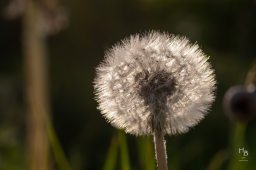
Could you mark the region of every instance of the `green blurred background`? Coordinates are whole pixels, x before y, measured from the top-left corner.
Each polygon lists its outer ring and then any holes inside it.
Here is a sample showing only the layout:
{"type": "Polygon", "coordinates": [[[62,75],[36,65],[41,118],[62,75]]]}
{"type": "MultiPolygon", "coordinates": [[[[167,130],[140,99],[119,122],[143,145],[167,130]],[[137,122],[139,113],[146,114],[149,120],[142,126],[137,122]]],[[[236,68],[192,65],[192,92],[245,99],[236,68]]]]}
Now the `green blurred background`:
{"type": "MultiPolygon", "coordinates": [[[[235,125],[224,114],[222,108],[222,100],[227,88],[237,84],[243,84],[256,56],[256,1],[226,1],[221,3],[216,1],[192,1],[144,0],[61,0],[60,4],[68,10],[69,24],[64,30],[46,40],[48,49],[48,64],[50,104],[52,121],[55,130],[72,170],[98,170],[106,168],[107,164],[116,164],[115,169],[122,169],[124,163],[122,153],[129,156],[129,167],[133,170],[147,169],[152,170],[156,169],[156,164],[154,158],[152,137],[137,137],[119,132],[103,119],[97,107],[93,92],[93,80],[95,76],[95,68],[103,58],[105,51],[111,47],[117,42],[131,34],[140,33],[151,30],[158,30],[186,36],[193,42],[197,42],[203,51],[210,56],[209,60],[215,70],[217,82],[217,97],[209,114],[200,123],[185,134],[165,137],[167,146],[168,161],[170,169],[194,170],[209,169],[213,161],[222,162],[221,169],[227,169],[230,159],[230,154],[232,135],[235,125]],[[127,141],[128,154],[126,154],[124,142],[120,145],[120,141],[127,141]]],[[[20,170],[27,169],[26,114],[26,106],[24,96],[25,91],[24,64],[21,39],[22,19],[8,20],[1,16],[0,21],[0,153],[0,170],[20,170]]],[[[248,162],[244,162],[246,169],[256,169],[256,125],[255,120],[247,125],[244,147],[249,151],[248,162]]],[[[0,0],[0,11],[8,4],[8,0],[0,0]]],[[[51,156],[53,169],[58,169],[53,156],[51,156]]]]}

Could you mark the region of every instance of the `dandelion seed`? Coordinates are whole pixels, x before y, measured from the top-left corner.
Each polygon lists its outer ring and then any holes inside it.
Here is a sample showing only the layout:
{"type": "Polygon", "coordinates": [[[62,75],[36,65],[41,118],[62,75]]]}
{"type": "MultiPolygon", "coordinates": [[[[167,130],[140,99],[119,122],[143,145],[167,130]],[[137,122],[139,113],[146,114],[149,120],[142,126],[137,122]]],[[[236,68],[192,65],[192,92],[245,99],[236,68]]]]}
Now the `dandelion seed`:
{"type": "MultiPolygon", "coordinates": [[[[142,36],[138,35],[132,36],[113,47],[106,55],[104,60],[97,68],[97,74],[94,83],[96,97],[102,114],[111,124],[117,128],[125,130],[125,132],[136,135],[153,135],[162,137],[165,134],[185,133],[191,127],[197,124],[205,115],[214,99],[215,81],[213,70],[207,61],[209,58],[200,50],[196,44],[192,45],[186,38],[153,31],[142,36]]],[[[165,145],[162,140],[162,147],[165,145]]]]}

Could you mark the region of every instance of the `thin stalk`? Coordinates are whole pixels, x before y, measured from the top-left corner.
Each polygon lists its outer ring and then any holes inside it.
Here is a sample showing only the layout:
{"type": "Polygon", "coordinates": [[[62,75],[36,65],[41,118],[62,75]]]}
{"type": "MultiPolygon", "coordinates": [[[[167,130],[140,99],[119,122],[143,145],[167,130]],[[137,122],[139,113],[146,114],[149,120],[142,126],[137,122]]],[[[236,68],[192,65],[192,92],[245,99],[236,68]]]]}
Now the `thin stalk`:
{"type": "Polygon", "coordinates": [[[243,154],[239,153],[239,148],[244,148],[244,141],[246,129],[246,123],[238,123],[240,122],[236,123],[234,133],[232,139],[231,157],[229,168],[229,170],[239,170],[244,168],[248,165],[246,163],[238,161],[241,159],[242,155],[243,154]]]}
{"type": "Polygon", "coordinates": [[[158,170],[168,170],[167,165],[167,160],[165,144],[164,139],[163,133],[161,131],[157,131],[157,129],[154,134],[155,151],[156,155],[157,162],[158,166],[158,170]]]}
{"type": "Polygon", "coordinates": [[[46,125],[43,113],[49,113],[47,91],[47,71],[46,56],[45,37],[42,31],[42,11],[36,3],[36,1],[31,0],[27,0],[26,3],[23,18],[23,37],[22,37],[24,61],[25,66],[26,88],[26,94],[28,106],[27,122],[28,144],[29,165],[29,169],[34,170],[47,170],[51,169],[48,162],[49,158],[49,141],[48,141],[46,125]]]}

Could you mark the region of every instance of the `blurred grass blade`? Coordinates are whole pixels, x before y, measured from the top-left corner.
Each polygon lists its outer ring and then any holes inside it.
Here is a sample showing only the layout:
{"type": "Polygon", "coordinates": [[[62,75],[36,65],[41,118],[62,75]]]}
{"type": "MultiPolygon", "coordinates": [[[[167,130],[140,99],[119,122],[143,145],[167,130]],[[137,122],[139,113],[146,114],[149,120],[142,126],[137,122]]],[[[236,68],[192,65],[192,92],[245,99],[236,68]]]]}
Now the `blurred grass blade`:
{"type": "Polygon", "coordinates": [[[241,159],[242,155],[243,154],[239,154],[239,147],[240,149],[244,148],[244,141],[246,129],[246,123],[236,123],[235,128],[235,130],[231,140],[231,158],[229,166],[229,170],[237,170],[246,169],[247,165],[247,162],[243,162],[239,161],[241,159]]]}
{"type": "Polygon", "coordinates": [[[129,155],[127,146],[126,135],[123,131],[119,130],[118,131],[118,135],[120,147],[121,159],[121,169],[124,170],[130,170],[130,166],[129,155]]]}
{"type": "Polygon", "coordinates": [[[49,119],[47,117],[46,119],[47,131],[49,136],[51,147],[52,145],[53,152],[57,165],[59,169],[60,170],[71,170],[70,166],[66,157],[59,141],[52,125],[49,119]]]}
{"type": "Polygon", "coordinates": [[[137,139],[139,151],[139,155],[140,159],[141,169],[148,170],[156,170],[156,164],[154,150],[153,139],[150,137],[146,138],[139,138],[137,139]]]}
{"type": "Polygon", "coordinates": [[[103,170],[114,170],[116,166],[116,162],[118,153],[118,141],[116,133],[115,135],[113,135],[109,149],[107,157],[104,165],[103,170]]]}
{"type": "Polygon", "coordinates": [[[217,152],[212,159],[209,165],[207,170],[220,170],[223,164],[227,159],[228,158],[228,154],[226,150],[221,150],[217,152]]]}
{"type": "Polygon", "coordinates": [[[145,166],[146,170],[155,170],[156,168],[156,163],[154,149],[153,139],[151,138],[147,138],[145,142],[145,153],[144,151],[145,155],[145,166]]]}

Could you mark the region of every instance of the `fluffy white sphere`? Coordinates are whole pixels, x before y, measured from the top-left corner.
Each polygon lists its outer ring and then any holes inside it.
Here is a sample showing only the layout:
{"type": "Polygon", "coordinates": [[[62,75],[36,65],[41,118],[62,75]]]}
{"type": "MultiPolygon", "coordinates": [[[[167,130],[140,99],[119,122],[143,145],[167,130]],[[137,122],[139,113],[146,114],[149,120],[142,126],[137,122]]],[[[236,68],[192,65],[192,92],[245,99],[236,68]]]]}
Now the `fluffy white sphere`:
{"type": "Polygon", "coordinates": [[[120,129],[124,129],[128,133],[138,135],[152,134],[157,130],[169,135],[177,133],[184,133],[191,127],[197,124],[205,115],[214,99],[215,81],[215,77],[207,58],[204,53],[200,50],[196,44],[191,45],[186,37],[179,37],[163,33],[153,31],[144,35],[134,35],[113,47],[106,55],[104,60],[97,68],[97,74],[94,83],[96,97],[102,114],[112,125],[120,129]]]}

